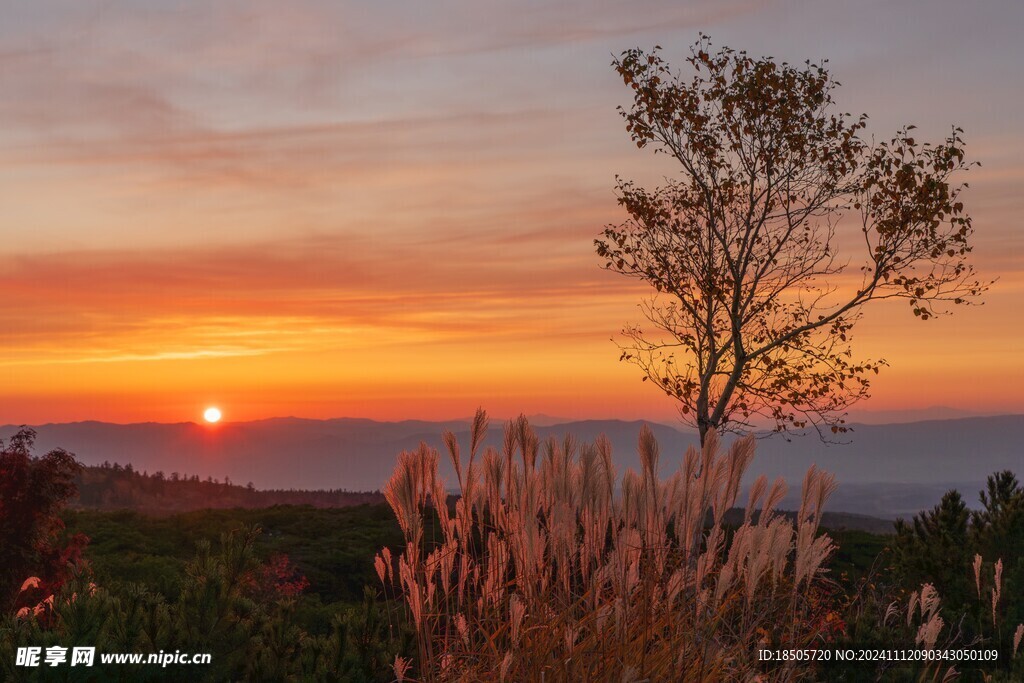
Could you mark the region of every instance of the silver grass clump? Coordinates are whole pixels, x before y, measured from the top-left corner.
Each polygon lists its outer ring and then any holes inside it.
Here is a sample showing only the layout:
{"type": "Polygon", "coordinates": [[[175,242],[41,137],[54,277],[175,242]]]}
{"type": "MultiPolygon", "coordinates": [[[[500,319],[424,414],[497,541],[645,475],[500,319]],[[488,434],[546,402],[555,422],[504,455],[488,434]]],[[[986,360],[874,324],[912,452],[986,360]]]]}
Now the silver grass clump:
{"type": "Polygon", "coordinates": [[[386,587],[400,591],[417,629],[421,670],[416,680],[540,680],[543,671],[545,680],[683,680],[685,672],[701,671],[701,680],[796,680],[802,673],[793,665],[759,673],[755,645],[777,636],[790,644],[813,641],[820,608],[814,597],[834,543],[819,531],[822,507],[835,488],[835,477],[812,467],[803,482],[801,509],[794,523],[774,510],[787,491],[783,480],[758,479],[751,488],[741,524],[730,532],[725,525],[725,512],[736,505],[744,475],[754,456],[754,438],[738,439],[725,450],[716,434],[709,433],[702,449],[689,448],[676,470],[663,480],[658,471],[663,458],[652,430],[643,426],[637,443],[642,471],[617,476],[607,438],[583,445],[571,437],[540,442],[524,417],[506,423],[501,452],[489,448],[478,458],[489,422],[479,410],[472,425],[467,459],[454,435],[446,431],[443,438],[460,490],[452,509],[437,471],[439,452],[422,445],[415,453],[402,453],[384,492],[407,541],[395,572],[389,553],[376,557],[376,571],[386,587]],[[427,527],[439,529],[439,538],[424,538],[427,527]]]}

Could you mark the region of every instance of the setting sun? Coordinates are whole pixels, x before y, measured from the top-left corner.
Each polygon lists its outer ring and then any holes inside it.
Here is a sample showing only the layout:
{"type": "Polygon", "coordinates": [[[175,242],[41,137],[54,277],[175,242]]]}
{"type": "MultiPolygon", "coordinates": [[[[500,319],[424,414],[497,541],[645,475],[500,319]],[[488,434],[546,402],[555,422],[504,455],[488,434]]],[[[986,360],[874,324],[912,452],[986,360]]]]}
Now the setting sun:
{"type": "Polygon", "coordinates": [[[216,407],[210,407],[205,410],[204,414],[204,418],[207,422],[212,423],[216,423],[221,419],[222,415],[221,411],[216,407]]]}

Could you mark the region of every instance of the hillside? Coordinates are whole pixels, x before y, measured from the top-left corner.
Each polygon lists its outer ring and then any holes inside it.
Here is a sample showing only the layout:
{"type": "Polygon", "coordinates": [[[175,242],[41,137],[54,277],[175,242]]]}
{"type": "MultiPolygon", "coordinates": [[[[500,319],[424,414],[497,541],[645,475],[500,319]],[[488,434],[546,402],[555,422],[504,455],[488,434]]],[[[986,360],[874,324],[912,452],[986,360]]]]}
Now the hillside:
{"type": "Polygon", "coordinates": [[[73,509],[104,510],[125,510],[161,514],[185,512],[207,509],[264,508],[281,505],[306,505],[319,508],[334,508],[365,504],[379,504],[385,500],[379,492],[355,492],[340,490],[257,490],[251,484],[244,486],[210,477],[204,480],[195,475],[184,475],[174,472],[168,477],[162,471],[151,474],[137,472],[132,466],[106,465],[85,467],[77,479],[78,494],[69,506],[73,509]]]}
{"type": "MultiPolygon", "coordinates": [[[[70,502],[69,508],[81,511],[131,511],[154,515],[164,515],[210,510],[249,509],[253,510],[278,506],[309,506],[322,509],[337,508],[368,504],[384,507],[384,496],[378,492],[355,492],[340,490],[258,490],[254,487],[210,478],[202,480],[196,475],[190,475],[137,472],[130,466],[106,465],[85,467],[77,480],[78,496],[70,502]]],[[[824,526],[837,530],[857,530],[880,534],[892,533],[892,522],[875,517],[837,512],[825,512],[824,526]]],[[[741,523],[743,514],[742,510],[730,510],[726,518],[731,525],[741,523]]]]}

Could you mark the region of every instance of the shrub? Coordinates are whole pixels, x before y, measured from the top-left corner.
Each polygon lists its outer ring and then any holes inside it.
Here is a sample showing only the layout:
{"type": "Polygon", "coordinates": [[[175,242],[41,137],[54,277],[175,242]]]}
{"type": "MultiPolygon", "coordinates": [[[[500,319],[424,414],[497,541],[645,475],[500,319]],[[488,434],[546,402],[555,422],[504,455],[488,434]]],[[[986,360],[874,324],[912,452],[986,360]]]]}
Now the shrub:
{"type": "Polygon", "coordinates": [[[176,595],[170,600],[138,584],[114,582],[111,586],[95,586],[88,564],[71,566],[67,582],[34,609],[0,613],[0,681],[49,681],[66,676],[71,680],[127,681],[185,681],[199,683],[227,681],[332,683],[339,681],[386,683],[391,680],[390,666],[398,653],[412,649],[406,631],[367,592],[363,604],[334,609],[328,634],[313,635],[303,629],[297,618],[297,598],[304,588],[304,580],[283,555],[262,563],[253,552],[259,529],[245,528],[223,534],[217,552],[209,542],[200,542],[196,556],[187,564],[176,595]],[[19,647],[83,646],[96,647],[96,660],[94,668],[52,670],[48,667],[17,667],[15,653],[19,647]],[[101,653],[135,652],[144,654],[160,652],[211,653],[211,664],[155,666],[101,664],[101,653]]]}
{"type": "Polygon", "coordinates": [[[0,572],[0,611],[27,604],[40,594],[50,594],[59,589],[66,578],[66,566],[78,559],[88,539],[80,534],[63,544],[59,540],[59,533],[64,528],[59,513],[75,492],[74,478],[82,467],[71,454],[61,449],[56,449],[41,456],[33,456],[32,449],[36,434],[32,429],[22,428],[5,444],[0,440],[0,548],[4,570],[0,572]],[[22,591],[22,585],[31,575],[38,579],[33,592],[22,591]]]}

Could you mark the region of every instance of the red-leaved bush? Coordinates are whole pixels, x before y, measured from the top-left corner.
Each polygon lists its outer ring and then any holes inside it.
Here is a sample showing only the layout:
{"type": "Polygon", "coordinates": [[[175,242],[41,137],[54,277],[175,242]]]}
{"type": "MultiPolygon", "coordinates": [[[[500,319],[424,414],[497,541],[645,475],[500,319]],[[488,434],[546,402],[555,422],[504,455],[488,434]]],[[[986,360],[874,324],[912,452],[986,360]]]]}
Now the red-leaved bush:
{"type": "Polygon", "coordinates": [[[64,527],[59,512],[75,493],[74,479],[81,467],[72,454],[58,448],[38,457],[31,454],[36,432],[23,427],[5,444],[0,440],[0,549],[4,568],[0,573],[0,609],[5,610],[36,603],[42,596],[55,594],[67,578],[69,567],[79,560],[88,538],[81,534],[62,542],[60,534],[64,527]],[[36,577],[36,585],[22,591],[23,583],[30,577],[36,577]]]}

